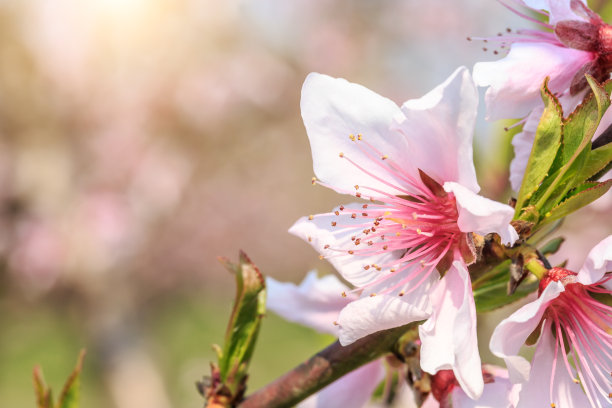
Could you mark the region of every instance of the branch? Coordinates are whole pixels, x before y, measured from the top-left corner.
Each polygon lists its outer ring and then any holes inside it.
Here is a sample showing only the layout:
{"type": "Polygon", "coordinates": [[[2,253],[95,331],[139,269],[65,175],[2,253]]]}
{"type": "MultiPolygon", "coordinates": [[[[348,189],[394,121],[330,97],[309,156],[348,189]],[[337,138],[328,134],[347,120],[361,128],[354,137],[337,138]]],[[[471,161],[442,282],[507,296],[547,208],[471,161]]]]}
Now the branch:
{"type": "Polygon", "coordinates": [[[344,347],[337,341],[281,377],[257,391],[245,399],[238,407],[243,408],[256,408],[261,407],[274,408],[291,407],[351,371],[386,354],[397,350],[398,340],[412,329],[418,326],[419,321],[403,326],[374,333],[344,347]]]}

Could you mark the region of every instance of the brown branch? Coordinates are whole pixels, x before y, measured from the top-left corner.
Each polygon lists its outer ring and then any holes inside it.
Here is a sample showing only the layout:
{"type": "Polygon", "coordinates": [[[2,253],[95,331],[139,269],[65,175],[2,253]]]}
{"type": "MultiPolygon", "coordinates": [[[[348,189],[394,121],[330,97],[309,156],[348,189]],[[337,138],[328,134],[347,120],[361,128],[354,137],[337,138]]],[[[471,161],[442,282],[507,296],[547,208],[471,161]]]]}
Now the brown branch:
{"type": "Polygon", "coordinates": [[[257,408],[261,407],[274,408],[291,407],[349,372],[361,366],[397,349],[398,341],[405,334],[417,326],[419,322],[415,322],[407,325],[374,333],[344,347],[337,341],[281,377],[257,391],[245,399],[238,407],[243,408],[257,408]]]}

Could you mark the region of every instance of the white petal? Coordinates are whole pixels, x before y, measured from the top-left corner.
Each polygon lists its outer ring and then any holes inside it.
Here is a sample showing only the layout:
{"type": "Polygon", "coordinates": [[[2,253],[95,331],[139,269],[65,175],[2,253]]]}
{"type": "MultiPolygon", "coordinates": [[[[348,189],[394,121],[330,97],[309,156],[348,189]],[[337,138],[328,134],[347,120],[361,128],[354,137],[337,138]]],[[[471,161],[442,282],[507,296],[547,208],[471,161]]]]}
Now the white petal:
{"type": "Polygon", "coordinates": [[[518,192],[520,188],[531,152],[535,138],[536,131],[545,106],[542,103],[532,111],[528,116],[521,132],[515,135],[512,140],[512,144],[514,148],[514,157],[510,166],[510,182],[514,191],[518,192]]]}
{"type": "Polygon", "coordinates": [[[500,235],[503,244],[511,245],[518,239],[518,235],[516,231],[510,224],[514,214],[514,209],[509,206],[486,198],[474,193],[465,187],[457,183],[447,182],[444,186],[445,191],[454,193],[456,199],[458,212],[459,212],[457,224],[462,232],[474,232],[483,235],[494,232],[500,235]]]}
{"type": "Polygon", "coordinates": [[[531,372],[529,376],[529,381],[523,384],[519,397],[517,408],[533,408],[550,407],[553,402],[558,408],[569,407],[588,407],[589,403],[579,384],[574,383],[566,369],[561,356],[563,350],[559,350],[557,363],[555,368],[552,395],[552,402],[550,394],[550,383],[553,378],[552,366],[555,352],[555,341],[549,324],[545,324],[533,358],[531,372]]]}
{"type": "Polygon", "coordinates": [[[589,253],[583,266],[578,273],[577,280],[581,283],[587,285],[595,284],[601,280],[606,272],[612,272],[612,235],[610,235],[594,247],[589,253]]]}
{"type": "Polygon", "coordinates": [[[371,398],[372,394],[377,386],[384,379],[384,367],[381,360],[376,360],[361,367],[353,371],[327,386],[319,392],[302,403],[297,406],[300,408],[340,408],[353,407],[357,408],[365,406],[371,398]]]}
{"type": "Polygon", "coordinates": [[[429,315],[427,308],[427,299],[422,298],[418,304],[413,304],[396,295],[377,295],[372,297],[367,296],[348,304],[341,312],[338,318],[339,328],[339,340],[342,345],[348,345],[365,336],[379,331],[401,326],[412,322],[426,319],[429,315]]]}
{"type": "Polygon", "coordinates": [[[524,117],[541,102],[540,89],[546,77],[550,77],[549,86],[552,92],[562,92],[568,89],[572,79],[579,68],[592,59],[592,53],[544,43],[514,43],[507,56],[497,61],[476,63],[474,67],[474,79],[479,86],[490,86],[485,95],[487,110],[487,120],[524,117]],[[538,60],[538,65],[532,62],[538,60]]]}
{"type": "Polygon", "coordinates": [[[398,116],[396,129],[406,136],[409,154],[406,158],[414,167],[422,170],[441,184],[446,181],[458,181],[473,191],[478,192],[479,188],[474,167],[472,142],[478,103],[478,91],[466,67],[459,67],[448,79],[421,98],[405,102],[402,107],[403,116],[398,116]]]}
{"type": "Polygon", "coordinates": [[[556,298],[564,289],[563,285],[558,282],[550,282],[538,299],[523,306],[499,324],[495,329],[490,341],[490,350],[498,357],[504,358],[508,369],[510,380],[514,383],[525,382],[529,375],[529,363],[522,357],[518,356],[518,352],[529,336],[536,328],[540,322],[544,313],[550,302],[556,298]]]}
{"type": "Polygon", "coordinates": [[[485,384],[482,396],[477,400],[470,399],[461,388],[455,388],[451,393],[452,403],[452,407],[469,408],[507,408],[514,407],[513,401],[516,397],[514,395],[521,386],[510,383],[507,373],[504,369],[499,369],[504,375],[495,375],[493,382],[485,384]]]}
{"type": "Polygon", "coordinates": [[[391,174],[386,166],[380,166],[379,157],[371,158],[348,136],[362,134],[364,140],[396,162],[401,163],[406,154],[406,144],[402,135],[396,132],[391,132],[389,128],[395,115],[401,114],[399,107],[392,101],[377,94],[360,85],[312,72],[306,79],[302,89],[301,110],[303,119],[311,145],[314,171],[317,177],[340,193],[353,192],[353,185],[362,185],[382,190],[394,194],[405,194],[378,180],[384,180],[396,186],[400,186],[404,183],[391,174]],[[351,164],[347,157],[365,169],[368,173],[351,164]],[[344,154],[346,158],[339,157],[340,152],[344,154]]]}
{"type": "MultiPolygon", "coordinates": [[[[338,252],[339,248],[345,251],[356,248],[352,241],[351,237],[356,235],[363,227],[352,228],[353,225],[358,226],[364,223],[359,218],[353,219],[346,212],[337,217],[332,211],[331,215],[316,214],[311,221],[306,217],[301,217],[288,231],[310,243],[320,254],[327,257],[329,261],[344,278],[355,286],[360,287],[372,282],[381,277],[381,272],[374,268],[364,269],[364,266],[375,264],[380,265],[387,264],[401,257],[403,251],[391,251],[369,256],[355,254],[351,255],[338,252]],[[331,222],[337,222],[337,227],[332,227],[331,222]]],[[[345,209],[356,208],[362,209],[360,204],[346,204],[345,209]]]]}
{"type": "Polygon", "coordinates": [[[461,261],[454,261],[451,268],[432,291],[431,295],[433,311],[432,317],[419,327],[419,332],[422,343],[421,352],[421,366],[424,371],[432,374],[443,369],[452,369],[458,382],[469,397],[477,400],[483,390],[483,380],[480,356],[479,357],[476,328],[476,313],[470,278],[466,267],[461,261]]]}
{"type": "Polygon", "coordinates": [[[335,335],[337,334],[337,328],[334,324],[341,310],[352,299],[342,297],[342,292],[347,291],[347,287],[331,274],[318,279],[316,271],[310,271],[299,287],[292,283],[281,283],[269,277],[266,279],[267,293],[267,308],[286,319],[312,328],[318,331],[335,335]]]}
{"type": "MultiPolygon", "coordinates": [[[[571,4],[571,0],[516,0],[522,3],[526,6],[536,10],[543,10],[549,12],[549,23],[553,25],[560,21],[567,20],[587,20],[582,16],[578,15],[572,11],[570,4],[571,4]]],[[[586,1],[582,0],[581,1],[586,5],[586,1]]]]}

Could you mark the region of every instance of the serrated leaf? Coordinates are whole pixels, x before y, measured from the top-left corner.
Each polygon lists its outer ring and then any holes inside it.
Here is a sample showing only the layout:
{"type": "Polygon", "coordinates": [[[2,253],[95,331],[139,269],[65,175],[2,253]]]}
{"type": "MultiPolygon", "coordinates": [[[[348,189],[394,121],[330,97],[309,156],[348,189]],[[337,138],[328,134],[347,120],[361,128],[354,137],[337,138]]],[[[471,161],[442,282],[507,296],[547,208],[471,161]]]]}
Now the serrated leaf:
{"type": "Polygon", "coordinates": [[[584,165],[581,170],[580,174],[577,178],[584,181],[598,174],[601,170],[605,169],[608,164],[612,161],[612,143],[608,144],[593,150],[591,150],[584,165]]]}
{"type": "Polygon", "coordinates": [[[78,408],[80,403],[80,376],[82,369],[83,361],[86,353],[84,349],[79,354],[75,368],[67,380],[56,404],[56,408],[78,408]]]}
{"type": "Polygon", "coordinates": [[[535,139],[527,165],[525,173],[517,199],[516,210],[516,216],[518,217],[524,205],[538,188],[539,185],[548,173],[560,147],[561,143],[563,120],[563,115],[561,107],[557,99],[550,91],[547,86],[548,82],[548,77],[542,86],[541,93],[545,108],[536,131],[535,139]]]}
{"type": "Polygon", "coordinates": [[[264,278],[258,269],[243,252],[241,252],[239,265],[234,265],[226,261],[226,267],[235,273],[237,292],[231,316],[228,325],[222,357],[219,361],[221,380],[224,384],[231,388],[233,393],[238,392],[238,387],[242,386],[243,382],[259,331],[261,320],[265,312],[265,301],[266,295],[264,278]]]}
{"type": "Polygon", "coordinates": [[[563,217],[587,205],[603,195],[609,190],[612,185],[612,180],[608,180],[600,183],[599,182],[589,183],[585,185],[578,187],[578,193],[574,194],[562,202],[546,214],[544,222],[549,222],[563,217]],[[588,186],[588,189],[583,187],[588,186]]]}
{"type": "Polygon", "coordinates": [[[567,163],[576,152],[584,149],[591,140],[599,124],[601,118],[610,104],[610,99],[608,94],[604,88],[595,81],[593,77],[587,75],[587,80],[591,88],[592,92],[569,116],[564,122],[563,143],[562,156],[563,154],[563,163],[567,163]]]}
{"type": "Polygon", "coordinates": [[[592,90],[592,96],[582,104],[564,121],[563,130],[562,161],[563,165],[549,177],[554,181],[545,180],[539,191],[545,190],[543,193],[539,192],[537,200],[531,201],[542,213],[546,213],[566,197],[567,192],[573,189],[584,181],[581,177],[583,168],[590,153],[591,139],[598,125],[601,118],[610,104],[610,98],[605,89],[595,81],[593,77],[587,75],[587,80],[592,90]]]}

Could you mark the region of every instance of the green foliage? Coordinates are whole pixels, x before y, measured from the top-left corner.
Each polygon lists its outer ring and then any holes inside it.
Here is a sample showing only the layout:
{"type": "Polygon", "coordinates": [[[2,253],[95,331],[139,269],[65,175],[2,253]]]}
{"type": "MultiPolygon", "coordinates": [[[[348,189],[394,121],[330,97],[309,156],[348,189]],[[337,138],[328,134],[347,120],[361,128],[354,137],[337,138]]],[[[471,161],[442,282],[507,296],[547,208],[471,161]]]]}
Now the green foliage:
{"type": "Polygon", "coordinates": [[[80,376],[85,352],[83,349],[79,355],[76,366],[66,382],[63,388],[57,403],[53,403],[52,391],[46,384],[43,377],[42,370],[38,366],[34,368],[33,375],[34,390],[37,404],[37,408],[79,408],[80,376]]]}
{"type": "Polygon", "coordinates": [[[479,313],[491,311],[516,301],[526,296],[536,290],[538,286],[538,281],[532,276],[527,277],[512,295],[508,295],[508,278],[510,271],[511,260],[507,260],[497,266],[473,283],[473,293],[477,312],[479,313]]]}
{"type": "Polygon", "coordinates": [[[607,182],[590,181],[611,163],[612,157],[612,146],[606,145],[594,150],[591,149],[591,140],[603,115],[610,105],[609,92],[612,86],[609,82],[601,86],[591,77],[587,75],[587,80],[593,92],[567,118],[563,118],[560,104],[547,87],[547,81],[543,84],[542,92],[545,108],[535,136],[535,140],[528,163],[516,206],[515,219],[535,223],[534,231],[550,222],[561,218],[583,207],[603,195],[612,186],[607,182]]]}
{"type": "Polygon", "coordinates": [[[265,313],[266,298],[265,281],[263,276],[258,269],[250,260],[244,252],[240,252],[239,264],[234,264],[224,258],[219,259],[230,272],[234,273],[236,280],[236,297],[227,328],[223,348],[215,345],[215,350],[218,356],[218,365],[212,364],[212,376],[209,384],[201,384],[201,390],[205,397],[215,406],[233,406],[241,400],[246,390],[247,371],[254,349],[263,317],[265,313]]]}

